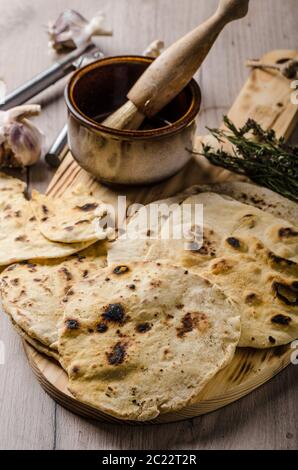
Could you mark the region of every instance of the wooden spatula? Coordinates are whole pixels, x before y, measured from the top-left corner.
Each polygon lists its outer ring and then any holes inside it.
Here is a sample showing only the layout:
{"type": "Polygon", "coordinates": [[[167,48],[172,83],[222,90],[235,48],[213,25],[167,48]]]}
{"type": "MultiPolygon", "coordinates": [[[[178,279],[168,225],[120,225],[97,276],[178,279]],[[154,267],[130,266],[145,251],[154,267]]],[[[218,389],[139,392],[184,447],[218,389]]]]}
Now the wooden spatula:
{"type": "Polygon", "coordinates": [[[204,60],[215,41],[225,25],[232,21],[247,16],[249,0],[220,0],[219,5],[214,15],[205,22],[173,44],[154,61],[138,80],[127,95],[128,101],[120,108],[105,120],[102,124],[109,127],[120,129],[138,129],[146,117],[151,118],[174,98],[189,82],[204,60]]]}

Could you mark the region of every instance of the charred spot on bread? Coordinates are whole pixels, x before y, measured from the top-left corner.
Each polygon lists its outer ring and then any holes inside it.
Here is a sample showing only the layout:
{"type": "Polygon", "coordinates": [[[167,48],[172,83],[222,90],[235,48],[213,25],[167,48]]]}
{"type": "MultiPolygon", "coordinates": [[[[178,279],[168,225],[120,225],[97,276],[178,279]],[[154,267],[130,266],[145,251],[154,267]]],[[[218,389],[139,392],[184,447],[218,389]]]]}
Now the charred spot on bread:
{"type": "Polygon", "coordinates": [[[75,223],[76,226],[86,223],[90,222],[86,219],[82,219],[84,220],[80,220],[75,223]]]}
{"type": "Polygon", "coordinates": [[[64,229],[64,230],[69,232],[72,231],[73,231],[74,227],[72,226],[66,226],[64,229]]]}
{"type": "Polygon", "coordinates": [[[102,316],[104,320],[116,323],[122,324],[124,320],[125,315],[125,311],[123,307],[120,303],[116,303],[114,304],[110,304],[106,307],[104,312],[102,316]]]}
{"type": "Polygon", "coordinates": [[[47,215],[49,212],[49,211],[48,207],[44,204],[42,206],[42,210],[43,214],[47,215]]]}
{"type": "Polygon", "coordinates": [[[67,319],[65,323],[66,323],[66,325],[67,329],[72,330],[80,329],[79,328],[79,322],[75,319],[67,319]]]}
{"type": "Polygon", "coordinates": [[[135,328],[138,333],[145,333],[149,331],[152,327],[148,322],[143,323],[139,324],[135,328]]]}
{"type": "Polygon", "coordinates": [[[290,266],[295,266],[297,265],[294,261],[275,255],[273,252],[269,251],[268,253],[268,257],[273,263],[290,266]]]}
{"type": "Polygon", "coordinates": [[[236,249],[240,249],[241,244],[239,239],[234,237],[228,237],[226,240],[226,241],[232,248],[236,249]]]}
{"type": "Polygon", "coordinates": [[[278,232],[278,236],[281,238],[286,238],[297,237],[298,235],[298,231],[297,231],[290,227],[285,227],[287,228],[280,228],[278,232]]]}
{"type": "Polygon", "coordinates": [[[101,333],[105,333],[108,329],[108,327],[105,323],[101,322],[97,324],[96,327],[97,332],[101,333]]]}
{"type": "Polygon", "coordinates": [[[247,215],[242,216],[240,220],[241,225],[245,225],[246,227],[250,229],[255,227],[256,223],[256,216],[253,214],[245,214],[247,215]]]}
{"type": "Polygon", "coordinates": [[[150,284],[153,288],[157,288],[160,287],[162,282],[160,281],[162,280],[152,280],[150,283],[150,284]]]}
{"type": "Polygon", "coordinates": [[[269,335],[268,339],[271,344],[275,344],[276,343],[276,339],[274,337],[270,336],[269,335]]]}
{"type": "Polygon", "coordinates": [[[24,242],[26,241],[26,236],[24,235],[20,235],[16,237],[15,240],[15,241],[24,242]]]}
{"type": "Polygon", "coordinates": [[[192,314],[188,312],[182,319],[182,325],[177,330],[177,336],[181,338],[182,337],[187,333],[193,330],[193,320],[191,315],[192,314]]]}
{"type": "Polygon", "coordinates": [[[245,300],[244,300],[247,305],[253,305],[257,303],[258,303],[259,299],[258,295],[256,293],[252,292],[250,293],[249,293],[245,296],[245,300]]]}
{"type": "Polygon", "coordinates": [[[123,363],[126,355],[126,345],[121,343],[122,342],[117,342],[113,347],[111,351],[112,352],[106,353],[108,361],[110,365],[119,365],[123,363]]]}
{"type": "Polygon", "coordinates": [[[208,328],[209,324],[207,317],[205,313],[197,312],[189,312],[184,315],[184,316],[181,321],[181,326],[175,330],[177,330],[177,336],[182,339],[185,335],[185,334],[190,332],[195,328],[202,332],[203,332],[208,328]]]}
{"type": "Polygon", "coordinates": [[[119,265],[117,266],[113,269],[113,273],[117,275],[121,275],[128,272],[129,270],[128,266],[123,265],[119,265]]]}
{"type": "Polygon", "coordinates": [[[222,274],[226,273],[231,270],[232,266],[226,259],[220,259],[212,264],[211,269],[212,269],[212,273],[217,275],[218,274],[222,274]]]}
{"type": "Polygon", "coordinates": [[[275,324],[286,326],[290,324],[291,320],[291,317],[281,314],[277,314],[271,318],[271,322],[275,324]]]}
{"type": "Polygon", "coordinates": [[[94,210],[98,207],[98,204],[96,203],[87,203],[81,206],[76,206],[76,208],[82,211],[87,212],[94,210]]]}
{"type": "Polygon", "coordinates": [[[72,280],[72,276],[68,269],[66,267],[62,267],[60,270],[60,272],[62,272],[65,276],[67,281],[68,281],[72,280]]]}
{"type": "Polygon", "coordinates": [[[178,305],[177,303],[175,307],[179,310],[183,309],[184,307],[184,305],[180,303],[178,303],[178,305]]]}
{"type": "Polygon", "coordinates": [[[275,281],[272,284],[272,288],[277,297],[284,303],[287,305],[294,306],[298,305],[298,293],[297,289],[292,286],[281,282],[275,281]]]}

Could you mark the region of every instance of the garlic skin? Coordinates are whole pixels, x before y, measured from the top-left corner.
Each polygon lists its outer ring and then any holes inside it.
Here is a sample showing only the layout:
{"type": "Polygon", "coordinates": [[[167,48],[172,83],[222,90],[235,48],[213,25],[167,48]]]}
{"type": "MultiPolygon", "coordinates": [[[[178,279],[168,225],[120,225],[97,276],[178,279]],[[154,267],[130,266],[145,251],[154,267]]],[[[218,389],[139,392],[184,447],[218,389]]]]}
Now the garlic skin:
{"type": "Polygon", "coordinates": [[[23,105],[11,109],[7,111],[0,111],[0,167],[24,167],[32,165],[38,161],[43,151],[44,136],[42,132],[31,122],[27,118],[40,114],[41,107],[38,105],[23,105]]]}
{"type": "Polygon", "coordinates": [[[6,93],[6,84],[0,77],[0,105],[4,102],[6,93]]]}
{"type": "Polygon", "coordinates": [[[165,46],[164,42],[161,40],[155,40],[144,50],[143,55],[149,57],[153,58],[157,58],[161,53],[165,46]]]}
{"type": "Polygon", "coordinates": [[[55,23],[48,23],[49,46],[58,52],[62,52],[75,49],[88,44],[93,36],[108,36],[112,35],[112,31],[104,29],[102,25],[106,17],[101,13],[99,13],[89,21],[84,18],[81,14],[74,10],[69,9],[62,12],[59,16],[55,23]]]}

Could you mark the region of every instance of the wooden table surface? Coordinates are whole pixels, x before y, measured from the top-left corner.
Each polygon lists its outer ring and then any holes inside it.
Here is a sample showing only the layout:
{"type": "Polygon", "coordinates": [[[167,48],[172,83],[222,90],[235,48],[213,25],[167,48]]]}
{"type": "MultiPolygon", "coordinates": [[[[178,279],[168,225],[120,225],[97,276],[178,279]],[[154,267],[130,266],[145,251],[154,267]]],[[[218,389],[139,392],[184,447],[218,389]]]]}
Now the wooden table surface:
{"type": "MultiPolygon", "coordinates": [[[[298,368],[292,365],[270,382],[236,403],[209,415],[176,424],[138,427],[120,426],[91,422],[74,415],[57,405],[41,388],[34,377],[25,357],[20,339],[13,330],[7,317],[1,313],[0,320],[0,340],[5,349],[5,361],[0,367],[0,449],[229,449],[294,449],[298,447],[298,411],[297,400],[298,368]]],[[[139,53],[155,38],[163,39],[167,45],[205,19],[215,8],[217,0],[87,0],[83,3],[79,0],[0,0],[0,77],[6,81],[9,91],[48,66],[53,59],[48,53],[45,26],[49,19],[55,19],[64,8],[75,8],[87,17],[100,10],[105,10],[107,17],[107,24],[114,29],[113,38],[100,38],[99,42],[105,54],[139,53]]],[[[199,121],[199,132],[204,132],[205,126],[215,126],[220,122],[222,114],[228,110],[248,74],[243,62],[248,58],[257,58],[271,49],[297,48],[297,23],[298,19],[297,0],[251,0],[251,9],[248,17],[242,21],[229,26],[224,32],[197,77],[203,92],[203,106],[199,121]]],[[[43,114],[37,119],[45,134],[47,147],[64,123],[66,114],[63,98],[63,83],[59,83],[33,101],[43,105],[43,114]]],[[[33,187],[43,191],[54,173],[42,162],[21,176],[33,187]]]]}

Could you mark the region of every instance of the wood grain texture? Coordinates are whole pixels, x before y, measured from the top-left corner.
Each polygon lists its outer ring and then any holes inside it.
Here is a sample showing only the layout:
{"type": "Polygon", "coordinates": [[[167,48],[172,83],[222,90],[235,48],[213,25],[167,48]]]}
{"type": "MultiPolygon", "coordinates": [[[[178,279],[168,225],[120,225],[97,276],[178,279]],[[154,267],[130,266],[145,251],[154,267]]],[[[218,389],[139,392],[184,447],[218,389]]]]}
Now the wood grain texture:
{"type": "MultiPolygon", "coordinates": [[[[298,412],[295,388],[298,384],[297,367],[291,366],[271,382],[240,401],[210,415],[181,423],[159,426],[133,427],[93,423],[81,418],[54,404],[35,381],[20,348],[20,340],[11,329],[7,317],[0,316],[0,339],[4,342],[6,350],[6,363],[0,366],[1,393],[0,408],[0,447],[4,449],[15,448],[102,449],[183,449],[187,448],[202,449],[258,448],[263,449],[297,448],[298,436],[297,430],[298,412]]],[[[51,60],[47,53],[47,40],[43,26],[49,18],[54,19],[63,8],[77,8],[87,16],[100,9],[105,9],[115,33],[113,38],[99,38],[105,54],[138,53],[152,40],[159,37],[169,44],[210,15],[215,8],[216,0],[108,0],[89,0],[83,3],[78,0],[0,0],[0,74],[7,82],[10,90],[50,64],[51,60]]],[[[248,73],[243,65],[246,58],[258,58],[270,49],[295,48],[297,35],[297,0],[252,0],[251,10],[247,19],[228,27],[214,48],[197,77],[203,90],[203,106],[199,121],[199,134],[205,134],[205,125],[216,126],[221,120],[221,115],[229,109],[248,73]]],[[[59,84],[35,99],[44,106],[43,115],[37,119],[46,134],[48,146],[65,121],[65,109],[62,97],[63,84],[59,84]]],[[[30,171],[30,180],[33,186],[42,190],[46,188],[51,177],[51,171],[42,163],[30,171]]]]}
{"type": "MultiPolygon", "coordinates": [[[[143,424],[155,424],[174,423],[206,414],[230,404],[248,394],[271,379],[289,365],[292,353],[291,345],[287,346],[256,351],[248,348],[238,348],[232,362],[215,376],[199,394],[195,403],[179,411],[160,415],[155,419],[143,424]]],[[[35,349],[24,340],[24,348],[30,364],[38,381],[48,394],[58,403],[76,414],[103,422],[125,424],[139,425],[142,423],[131,421],[125,422],[103,413],[98,410],[75,399],[68,390],[68,380],[67,375],[57,363],[35,349]]]]}

